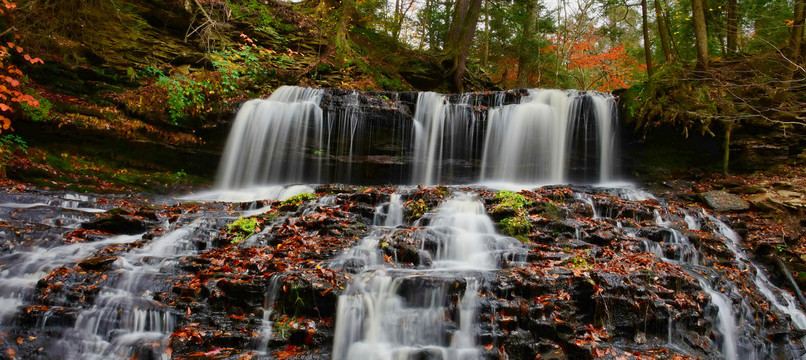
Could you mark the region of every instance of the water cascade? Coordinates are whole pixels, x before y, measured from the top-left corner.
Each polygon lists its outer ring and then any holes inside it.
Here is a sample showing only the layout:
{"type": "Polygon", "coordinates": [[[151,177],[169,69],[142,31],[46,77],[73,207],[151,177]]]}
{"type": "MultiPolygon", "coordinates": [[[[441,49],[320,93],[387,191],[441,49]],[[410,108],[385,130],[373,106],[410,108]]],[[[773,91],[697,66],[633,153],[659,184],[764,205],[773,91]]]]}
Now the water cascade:
{"type": "Polygon", "coordinates": [[[324,141],[322,110],[319,106],[322,90],[307,88],[284,86],[275,91],[269,99],[256,99],[248,101],[242,106],[234,122],[224,151],[219,169],[218,187],[227,189],[248,187],[269,184],[288,184],[305,180],[305,169],[310,161],[303,152],[310,146],[321,149],[324,141]]]}
{"type": "Polygon", "coordinates": [[[165,234],[143,247],[117,259],[119,268],[115,276],[104,290],[99,293],[92,306],[79,313],[74,326],[74,331],[65,333],[64,338],[56,342],[55,349],[69,358],[106,359],[111,357],[154,356],[153,354],[163,354],[168,345],[169,335],[174,331],[179,314],[173,309],[152,300],[155,284],[164,283],[168,276],[167,270],[176,266],[181,258],[195,253],[195,249],[190,241],[193,235],[201,229],[202,219],[196,219],[165,234]]]}
{"type": "Polygon", "coordinates": [[[603,93],[536,89],[518,92],[470,93],[451,95],[423,92],[410,99],[395,95],[394,100],[385,95],[283,86],[266,100],[252,100],[245,103],[236,117],[220,164],[218,184],[219,189],[237,189],[271,184],[312,183],[355,183],[434,184],[489,183],[552,184],[568,182],[606,182],[614,179],[616,170],[616,120],[613,96],[603,93]]]}
{"type": "MultiPolygon", "coordinates": [[[[729,289],[718,291],[711,282],[714,277],[711,268],[700,265],[702,256],[688,238],[669,221],[664,220],[660,211],[654,210],[655,223],[667,231],[668,235],[664,241],[665,249],[661,244],[648,240],[644,241],[645,250],[654,254],[664,261],[679,264],[684,271],[696,279],[703,291],[709,296],[711,305],[717,309],[713,322],[721,339],[720,350],[725,360],[756,359],[766,350],[747,338],[747,333],[742,333],[740,323],[745,323],[752,315],[751,305],[743,301],[737,304],[732,301],[730,295],[733,290],[729,289]]],[[[742,269],[752,268],[750,275],[756,287],[775,309],[789,316],[795,326],[801,330],[806,322],[806,316],[798,307],[793,295],[775,286],[768,278],[763,270],[750,260],[739,245],[739,236],[727,225],[715,217],[704,213],[698,218],[684,211],[682,221],[688,229],[698,231],[704,226],[713,227],[716,233],[734,256],[734,262],[737,268],[742,269]]],[[[672,327],[670,319],[669,343],[674,344],[672,327]]],[[[630,236],[634,235],[634,231],[628,230],[630,236]]]]}
{"type": "MultiPolygon", "coordinates": [[[[475,344],[476,295],[483,277],[479,274],[496,268],[496,255],[502,252],[517,252],[522,248],[516,240],[496,234],[493,224],[480,202],[470,195],[462,194],[444,202],[434,215],[430,225],[421,229],[421,248],[426,249],[426,238],[437,243],[427,247],[434,261],[427,266],[409,270],[392,268],[381,262],[366,263],[339,299],[333,354],[333,359],[405,359],[434,356],[441,359],[477,359],[479,354],[475,344]],[[454,314],[447,320],[446,314],[454,314]]],[[[363,253],[348,251],[349,256],[365,255],[367,251],[376,253],[379,240],[376,233],[360,244],[363,253]]]]}

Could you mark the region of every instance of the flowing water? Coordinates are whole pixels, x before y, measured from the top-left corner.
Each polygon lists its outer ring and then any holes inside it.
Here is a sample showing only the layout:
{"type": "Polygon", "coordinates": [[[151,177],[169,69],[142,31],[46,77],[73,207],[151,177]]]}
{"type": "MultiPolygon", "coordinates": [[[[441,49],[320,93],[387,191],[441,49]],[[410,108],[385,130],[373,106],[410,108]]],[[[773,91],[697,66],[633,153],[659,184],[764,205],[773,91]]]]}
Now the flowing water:
{"type": "MultiPolygon", "coordinates": [[[[70,306],[70,316],[56,316],[57,309],[49,309],[35,325],[53,337],[44,351],[48,356],[73,359],[168,358],[170,336],[182,323],[185,312],[158,300],[170,291],[181,261],[222,245],[213,243],[227,224],[239,216],[261,215],[277,207],[262,200],[279,200],[314,191],[316,184],[336,182],[358,183],[368,179],[397,184],[479,183],[534,188],[518,184],[602,183],[618,180],[617,120],[612,96],[595,92],[532,89],[515,96],[513,92],[447,95],[423,91],[409,100],[397,95],[382,101],[368,100],[364,94],[282,86],[268,99],[246,101],[235,119],[220,165],[216,190],[181,198],[223,202],[157,222],[158,235],[106,235],[92,241],[69,244],[61,241],[65,234],[107,210],[90,197],[67,194],[55,200],[48,196],[21,201],[5,198],[0,204],[0,219],[36,228],[36,242],[10,229],[0,229],[0,234],[26,246],[0,254],[0,330],[13,330],[25,305],[36,304],[36,283],[61,266],[70,267],[112,245],[122,246],[93,297],[84,301],[59,297],[51,300],[59,308],[70,306]],[[395,110],[398,117],[383,126],[371,120],[375,106],[395,110]]],[[[492,286],[504,286],[494,278],[510,267],[525,267],[538,248],[499,233],[482,200],[491,198],[481,189],[445,191],[449,196],[414,222],[409,217],[416,187],[389,188],[368,207],[367,231],[350,248],[328,258],[321,266],[352,276],[336,301],[332,359],[428,359],[461,360],[480,359],[486,354],[479,340],[482,327],[496,326],[492,286]],[[418,258],[403,261],[391,247],[403,245],[418,258]],[[489,325],[479,321],[489,315],[489,325]]],[[[771,306],[769,312],[788,320],[794,327],[806,331],[806,317],[792,294],[777,287],[764,270],[747,256],[737,233],[714,216],[666,206],[647,192],[626,186],[577,190],[562,206],[569,212],[577,204],[585,215],[564,222],[538,210],[523,215],[534,221],[555,221],[559,229],[572,226],[578,247],[585,227],[595,223],[644,245],[643,251],[680,268],[692,278],[707,301],[706,318],[696,325],[675,322],[670,306],[665,346],[685,354],[700,351],[679,333],[688,325],[706,334],[702,349],[717,349],[724,360],[763,359],[774,353],[755,319],[758,308],[742,297],[738,280],[728,278],[700,248],[693,234],[710,234],[732,254],[732,262],[771,306]],[[610,196],[630,206],[654,206],[643,223],[618,218],[625,207],[600,208],[599,201],[610,196]]],[[[280,271],[267,278],[259,317],[254,321],[249,346],[260,356],[270,357],[276,317],[275,304],[286,294],[284,279],[297,273],[280,271]]],[[[284,214],[262,224],[261,232],[237,245],[243,247],[273,246],[270,232],[277,227],[297,226],[284,214]]],[[[300,218],[338,209],[344,200],[336,195],[323,195],[299,209],[300,218]]],[[[551,261],[560,264],[574,249],[566,248],[551,261]]],[[[550,235],[532,234],[561,240],[561,229],[550,235]]],[[[488,334],[490,343],[506,336],[488,334]]],[[[587,243],[588,254],[595,253],[595,247],[587,243]]],[[[793,346],[792,355],[804,352],[793,346]]]]}
{"type": "MultiPolygon", "coordinates": [[[[452,96],[429,92],[417,93],[412,116],[388,110],[401,120],[382,128],[367,119],[378,106],[365,104],[372,99],[358,93],[334,94],[307,88],[282,86],[270,98],[247,101],[240,109],[234,123],[220,164],[218,189],[229,190],[274,184],[313,183],[376,183],[415,184],[504,183],[555,184],[569,182],[607,182],[615,179],[617,150],[615,103],[612,95],[590,92],[532,89],[518,100],[507,99],[507,92],[498,92],[488,95],[469,93],[452,96]]],[[[391,100],[393,109],[404,106],[391,100]]]]}
{"type": "MultiPolygon", "coordinates": [[[[420,247],[427,250],[434,261],[430,265],[411,270],[396,269],[378,261],[368,261],[339,299],[333,354],[334,359],[406,359],[427,356],[443,359],[475,359],[479,356],[475,340],[476,297],[484,278],[483,273],[495,269],[503,254],[522,251],[520,243],[511,238],[499,235],[481,203],[470,194],[461,194],[444,202],[436,211],[429,225],[420,229],[420,247]],[[425,245],[432,240],[435,244],[425,245]]],[[[362,257],[377,251],[378,238],[375,232],[360,243],[361,252],[350,251],[348,256],[362,257]]],[[[378,254],[370,258],[380,259],[378,254]]]]}

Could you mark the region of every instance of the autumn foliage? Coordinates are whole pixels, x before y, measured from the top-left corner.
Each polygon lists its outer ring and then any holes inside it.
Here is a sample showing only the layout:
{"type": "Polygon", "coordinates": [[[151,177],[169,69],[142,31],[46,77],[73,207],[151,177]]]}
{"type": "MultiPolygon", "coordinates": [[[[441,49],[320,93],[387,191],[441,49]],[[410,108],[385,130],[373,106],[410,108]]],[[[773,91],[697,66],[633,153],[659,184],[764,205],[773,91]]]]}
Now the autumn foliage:
{"type": "MultiPolygon", "coordinates": [[[[21,91],[21,80],[24,76],[23,72],[18,68],[12,62],[15,57],[19,57],[32,64],[42,64],[43,61],[26,53],[23,48],[13,42],[8,42],[0,43],[0,132],[10,129],[11,123],[10,116],[17,104],[24,103],[31,107],[35,107],[39,106],[38,101],[32,96],[21,91]]],[[[7,0],[1,0],[0,11],[0,17],[8,24],[13,24],[13,12],[17,7],[17,3],[7,0]]],[[[13,26],[1,33],[4,35],[12,32],[16,29],[13,26]]]]}
{"type": "Polygon", "coordinates": [[[577,88],[587,90],[595,90],[607,92],[620,88],[626,88],[640,79],[645,67],[627,53],[625,44],[616,44],[612,46],[605,47],[601,45],[599,36],[593,33],[589,33],[576,41],[563,39],[558,36],[552,45],[543,50],[549,52],[555,52],[563,48],[567,51],[567,58],[566,69],[574,80],[577,88]]]}

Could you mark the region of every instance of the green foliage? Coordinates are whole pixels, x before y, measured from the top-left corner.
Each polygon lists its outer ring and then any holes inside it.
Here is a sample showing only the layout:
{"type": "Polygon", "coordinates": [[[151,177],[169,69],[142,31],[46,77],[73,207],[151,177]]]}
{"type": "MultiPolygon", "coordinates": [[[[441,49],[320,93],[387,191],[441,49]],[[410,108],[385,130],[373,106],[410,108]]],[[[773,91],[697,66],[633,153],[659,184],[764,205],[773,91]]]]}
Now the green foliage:
{"type": "Polygon", "coordinates": [[[525,216],[515,216],[513,217],[505,218],[499,223],[499,227],[502,233],[509,236],[515,237],[523,242],[529,242],[527,235],[531,232],[531,224],[525,216]]]}
{"type": "Polygon", "coordinates": [[[183,170],[185,169],[182,169],[176,172],[172,175],[172,179],[176,182],[178,182],[186,180],[187,176],[187,173],[183,170]]]}
{"type": "Polygon", "coordinates": [[[536,204],[537,213],[544,217],[552,219],[558,219],[562,217],[563,213],[561,208],[555,204],[549,201],[544,201],[536,204]]]}
{"type": "Polygon", "coordinates": [[[289,198],[281,202],[281,206],[293,205],[297,205],[298,206],[307,201],[308,201],[312,200],[316,198],[316,195],[311,193],[303,193],[289,198]]]}
{"type": "Polygon", "coordinates": [[[204,108],[205,102],[205,90],[210,87],[209,81],[197,81],[185,76],[179,74],[170,77],[164,75],[159,77],[156,84],[167,88],[167,93],[168,97],[167,102],[169,114],[172,123],[177,124],[189,118],[191,113],[196,112],[204,108]]]}
{"type": "Polygon", "coordinates": [[[515,211],[515,215],[501,220],[498,225],[501,232],[506,235],[514,237],[524,242],[529,242],[528,236],[531,231],[532,227],[527,213],[526,208],[531,202],[522,195],[509,191],[501,191],[495,193],[494,200],[498,203],[493,207],[493,211],[500,211],[508,209],[515,211]]]}
{"type": "Polygon", "coordinates": [[[23,152],[27,151],[28,147],[27,143],[23,139],[16,135],[7,133],[0,136],[0,167],[6,166],[11,157],[12,154],[17,151],[21,151],[23,152]]]}
{"type": "Polygon", "coordinates": [[[406,205],[408,217],[410,219],[415,219],[420,217],[424,215],[429,209],[427,205],[423,199],[418,199],[416,200],[410,200],[406,205]]]}
{"type": "Polygon", "coordinates": [[[285,24],[274,16],[274,12],[269,9],[263,1],[257,0],[248,0],[244,1],[229,1],[230,8],[234,19],[250,23],[255,31],[259,32],[275,40],[279,44],[287,43],[288,39],[279,33],[282,32],[289,33],[297,30],[293,26],[285,24]]]}
{"type": "Polygon", "coordinates": [[[237,220],[227,226],[227,233],[235,235],[231,242],[233,244],[239,243],[255,233],[258,224],[257,219],[251,218],[245,219],[240,216],[237,220]]]}
{"type": "Polygon", "coordinates": [[[25,102],[20,103],[20,108],[24,117],[36,122],[43,122],[49,119],[50,112],[53,106],[51,102],[44,98],[38,98],[38,106],[32,106],[25,102]]]}
{"type": "Polygon", "coordinates": [[[586,270],[590,268],[590,266],[586,259],[582,257],[578,256],[571,259],[571,264],[570,262],[569,267],[577,269],[586,270]]]}
{"type": "Polygon", "coordinates": [[[529,202],[523,195],[519,194],[509,191],[502,191],[497,192],[494,198],[498,203],[495,208],[496,209],[511,208],[521,212],[523,208],[529,204],[529,202]]]}
{"type": "Polygon", "coordinates": [[[254,83],[264,82],[269,74],[261,63],[262,54],[269,54],[262,47],[250,45],[245,45],[237,48],[226,48],[222,50],[214,52],[210,55],[212,63],[216,69],[221,75],[221,90],[225,96],[231,95],[237,91],[239,86],[239,81],[242,77],[254,83]]]}

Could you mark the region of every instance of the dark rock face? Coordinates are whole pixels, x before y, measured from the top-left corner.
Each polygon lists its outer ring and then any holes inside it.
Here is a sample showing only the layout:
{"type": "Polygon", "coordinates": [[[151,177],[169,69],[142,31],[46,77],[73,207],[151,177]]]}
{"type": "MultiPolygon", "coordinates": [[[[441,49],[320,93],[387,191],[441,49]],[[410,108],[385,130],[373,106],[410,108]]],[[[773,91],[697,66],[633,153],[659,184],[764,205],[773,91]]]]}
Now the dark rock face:
{"type": "Polygon", "coordinates": [[[151,224],[147,220],[140,217],[127,215],[115,214],[111,216],[102,218],[83,224],[81,225],[84,229],[104,231],[113,234],[123,234],[132,235],[145,232],[151,224]]]}

